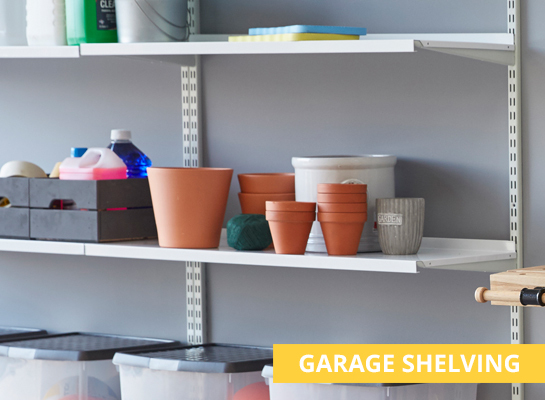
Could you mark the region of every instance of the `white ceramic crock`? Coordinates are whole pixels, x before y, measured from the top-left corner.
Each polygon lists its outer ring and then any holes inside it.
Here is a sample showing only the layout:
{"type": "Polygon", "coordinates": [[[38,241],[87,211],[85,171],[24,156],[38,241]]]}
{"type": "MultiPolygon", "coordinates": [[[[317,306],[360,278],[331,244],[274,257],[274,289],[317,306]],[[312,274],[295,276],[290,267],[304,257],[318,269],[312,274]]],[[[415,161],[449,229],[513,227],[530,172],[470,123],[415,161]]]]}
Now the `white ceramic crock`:
{"type": "MultiPolygon", "coordinates": [[[[380,251],[376,226],[375,198],[395,198],[394,167],[397,161],[397,157],[390,155],[363,155],[359,156],[330,156],[292,157],[292,164],[295,169],[296,201],[317,202],[317,184],[322,183],[341,183],[352,180],[358,183],[364,183],[368,185],[368,220],[365,224],[358,252],[371,252],[380,251]]],[[[308,241],[306,252],[326,252],[325,243],[319,222],[315,221],[308,241]]]]}

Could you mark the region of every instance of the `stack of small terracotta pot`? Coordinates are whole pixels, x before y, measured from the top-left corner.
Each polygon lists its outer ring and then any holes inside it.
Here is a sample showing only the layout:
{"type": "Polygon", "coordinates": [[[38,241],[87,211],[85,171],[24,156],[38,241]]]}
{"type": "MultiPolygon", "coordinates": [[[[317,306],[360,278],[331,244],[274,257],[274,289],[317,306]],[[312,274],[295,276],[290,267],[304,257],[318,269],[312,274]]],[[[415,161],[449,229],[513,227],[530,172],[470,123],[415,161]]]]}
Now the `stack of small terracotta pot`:
{"type": "Polygon", "coordinates": [[[367,220],[367,185],[363,184],[318,184],[318,217],[324,237],[328,255],[356,255],[357,253],[364,225],[367,220]]]}
{"type": "Polygon", "coordinates": [[[261,214],[265,215],[265,201],[295,201],[295,182],[293,173],[255,173],[253,174],[238,174],[241,191],[238,195],[243,214],[261,214]]]}
{"type": "Polygon", "coordinates": [[[316,203],[312,202],[280,201],[266,201],[266,218],[269,224],[275,250],[277,254],[304,254],[311,229],[316,217],[316,203]]]}

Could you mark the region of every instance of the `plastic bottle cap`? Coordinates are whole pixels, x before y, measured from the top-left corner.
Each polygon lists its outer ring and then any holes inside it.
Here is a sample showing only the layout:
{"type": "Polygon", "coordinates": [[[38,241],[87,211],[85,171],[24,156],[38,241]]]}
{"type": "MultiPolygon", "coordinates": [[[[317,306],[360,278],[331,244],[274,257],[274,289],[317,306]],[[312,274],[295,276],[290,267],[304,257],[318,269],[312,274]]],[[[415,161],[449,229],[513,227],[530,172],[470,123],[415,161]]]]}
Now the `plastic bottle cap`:
{"type": "Polygon", "coordinates": [[[130,140],[131,138],[131,132],[130,130],[122,129],[115,129],[111,131],[111,140],[130,140]]]}
{"type": "Polygon", "coordinates": [[[87,150],[87,148],[79,147],[72,147],[71,150],[71,157],[81,157],[87,150]]]}

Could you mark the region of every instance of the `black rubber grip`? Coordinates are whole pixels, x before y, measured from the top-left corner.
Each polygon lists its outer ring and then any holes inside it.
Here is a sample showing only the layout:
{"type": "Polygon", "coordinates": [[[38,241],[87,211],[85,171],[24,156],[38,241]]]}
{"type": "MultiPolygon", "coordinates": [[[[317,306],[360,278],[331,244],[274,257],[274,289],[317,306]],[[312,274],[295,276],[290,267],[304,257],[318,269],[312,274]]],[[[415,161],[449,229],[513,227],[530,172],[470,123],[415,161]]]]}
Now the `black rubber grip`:
{"type": "Polygon", "coordinates": [[[544,303],[542,299],[545,292],[545,288],[541,287],[537,287],[532,289],[525,288],[521,290],[520,295],[520,303],[523,305],[537,305],[542,307],[545,306],[545,301],[544,303]]]}

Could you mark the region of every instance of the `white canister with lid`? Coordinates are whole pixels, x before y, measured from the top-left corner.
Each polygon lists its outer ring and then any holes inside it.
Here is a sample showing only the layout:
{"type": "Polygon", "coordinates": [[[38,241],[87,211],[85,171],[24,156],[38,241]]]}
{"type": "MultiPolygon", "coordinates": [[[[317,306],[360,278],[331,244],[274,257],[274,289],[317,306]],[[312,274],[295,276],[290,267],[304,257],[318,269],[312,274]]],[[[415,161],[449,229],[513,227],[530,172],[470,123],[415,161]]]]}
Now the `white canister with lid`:
{"type": "MultiPolygon", "coordinates": [[[[322,183],[340,183],[347,182],[364,183],[368,185],[368,220],[364,227],[358,252],[373,252],[380,251],[376,226],[375,199],[380,198],[395,198],[395,182],[394,167],[397,161],[397,157],[390,155],[360,155],[356,156],[328,156],[292,157],[292,164],[295,170],[296,201],[317,202],[317,184],[322,183]]],[[[319,221],[314,221],[308,242],[306,252],[327,252],[319,221]]]]}

